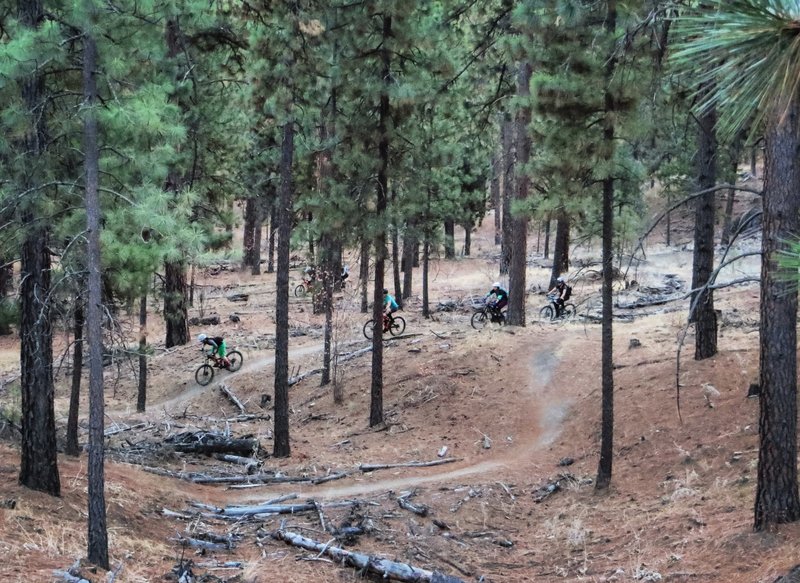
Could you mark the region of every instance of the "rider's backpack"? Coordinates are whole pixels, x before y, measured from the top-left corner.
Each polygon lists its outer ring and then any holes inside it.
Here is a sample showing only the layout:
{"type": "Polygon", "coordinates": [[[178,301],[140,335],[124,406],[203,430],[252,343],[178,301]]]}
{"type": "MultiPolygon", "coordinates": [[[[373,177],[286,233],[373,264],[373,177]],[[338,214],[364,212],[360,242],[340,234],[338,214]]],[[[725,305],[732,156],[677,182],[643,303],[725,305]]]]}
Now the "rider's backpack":
{"type": "Polygon", "coordinates": [[[572,292],[572,286],[568,285],[566,285],[566,291],[564,297],[564,299],[565,301],[570,299],[572,292]]]}

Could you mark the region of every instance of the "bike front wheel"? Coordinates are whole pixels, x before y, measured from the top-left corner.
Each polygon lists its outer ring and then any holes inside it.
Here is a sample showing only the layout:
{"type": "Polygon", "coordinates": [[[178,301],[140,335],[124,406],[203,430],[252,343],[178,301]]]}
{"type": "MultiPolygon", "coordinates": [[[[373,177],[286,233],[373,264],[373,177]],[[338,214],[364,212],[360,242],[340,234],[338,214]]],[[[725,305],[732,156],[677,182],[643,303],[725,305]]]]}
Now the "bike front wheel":
{"type": "Polygon", "coordinates": [[[201,365],[198,368],[195,373],[195,378],[198,384],[204,386],[208,385],[213,380],[214,374],[214,370],[212,366],[206,363],[201,365]]]}
{"type": "Polygon", "coordinates": [[[232,350],[227,353],[227,357],[229,362],[228,369],[229,371],[234,372],[238,371],[242,367],[243,363],[243,355],[237,350],[232,350]]]}
{"type": "Polygon", "coordinates": [[[472,315],[471,320],[471,325],[474,329],[479,330],[483,329],[486,325],[488,321],[487,314],[483,311],[477,311],[472,315]]]}
{"type": "Polygon", "coordinates": [[[542,307],[539,313],[540,319],[549,321],[553,319],[555,313],[553,308],[551,305],[547,305],[542,307]]]}
{"type": "Polygon", "coordinates": [[[392,336],[398,336],[402,335],[405,329],[406,325],[404,318],[397,316],[393,318],[389,331],[392,336]]]}
{"type": "Polygon", "coordinates": [[[300,284],[295,287],[294,292],[295,297],[304,297],[306,294],[306,290],[307,292],[305,285],[301,284],[300,284]]]}

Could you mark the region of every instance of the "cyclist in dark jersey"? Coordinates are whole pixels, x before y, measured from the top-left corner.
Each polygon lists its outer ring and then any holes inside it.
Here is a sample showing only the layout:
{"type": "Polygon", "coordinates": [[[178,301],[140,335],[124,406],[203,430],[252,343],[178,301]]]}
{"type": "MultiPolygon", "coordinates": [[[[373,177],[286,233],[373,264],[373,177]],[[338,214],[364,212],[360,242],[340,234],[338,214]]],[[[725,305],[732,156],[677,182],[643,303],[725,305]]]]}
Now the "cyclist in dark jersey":
{"type": "Polygon", "coordinates": [[[508,291],[503,288],[499,282],[493,282],[491,290],[485,295],[487,306],[492,310],[492,320],[501,318],[501,310],[508,304],[509,296],[508,291]]]}

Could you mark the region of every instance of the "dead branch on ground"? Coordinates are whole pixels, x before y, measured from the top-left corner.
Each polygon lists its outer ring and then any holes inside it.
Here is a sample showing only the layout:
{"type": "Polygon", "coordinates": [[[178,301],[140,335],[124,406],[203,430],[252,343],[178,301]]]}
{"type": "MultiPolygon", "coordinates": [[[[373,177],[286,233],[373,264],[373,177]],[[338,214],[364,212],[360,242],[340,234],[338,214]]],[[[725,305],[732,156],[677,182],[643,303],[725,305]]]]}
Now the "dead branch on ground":
{"type": "Polygon", "coordinates": [[[461,458],[445,458],[426,462],[413,461],[401,463],[377,464],[360,464],[358,469],[363,472],[375,471],[376,470],[410,467],[427,467],[436,466],[457,461],[461,461],[461,458]]]}
{"type": "Polygon", "coordinates": [[[353,552],[325,543],[321,543],[281,528],[270,535],[277,540],[282,540],[288,544],[325,555],[344,565],[357,568],[366,573],[372,573],[387,579],[392,579],[412,583],[464,583],[462,579],[437,572],[423,569],[404,563],[395,562],[378,556],[353,552]]]}

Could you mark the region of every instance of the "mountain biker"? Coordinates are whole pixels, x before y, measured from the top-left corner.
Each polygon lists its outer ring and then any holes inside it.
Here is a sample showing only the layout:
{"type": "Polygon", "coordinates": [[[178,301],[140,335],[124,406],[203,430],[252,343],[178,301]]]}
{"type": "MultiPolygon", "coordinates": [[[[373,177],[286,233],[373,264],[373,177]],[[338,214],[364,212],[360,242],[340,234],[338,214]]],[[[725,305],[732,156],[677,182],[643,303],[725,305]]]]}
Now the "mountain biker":
{"type": "Polygon", "coordinates": [[[508,304],[509,298],[509,293],[501,286],[500,282],[494,282],[491,289],[485,296],[487,306],[488,306],[492,313],[492,321],[496,321],[502,318],[501,310],[508,304]],[[494,299],[491,299],[493,295],[494,299]]]}
{"type": "Polygon", "coordinates": [[[224,337],[220,336],[212,337],[207,336],[204,332],[198,335],[198,341],[202,347],[209,346],[211,347],[210,355],[216,359],[220,366],[227,367],[231,364],[226,355],[227,353],[227,349],[224,337]]]}
{"type": "Polygon", "coordinates": [[[565,301],[569,298],[569,294],[571,290],[570,286],[567,285],[563,277],[558,276],[554,288],[549,291],[547,295],[552,297],[556,312],[556,318],[560,317],[563,312],[565,301]]]}
{"type": "Polygon", "coordinates": [[[389,294],[388,289],[384,288],[383,290],[384,298],[384,332],[388,331],[392,321],[392,314],[398,310],[399,306],[394,297],[389,294]]]}

